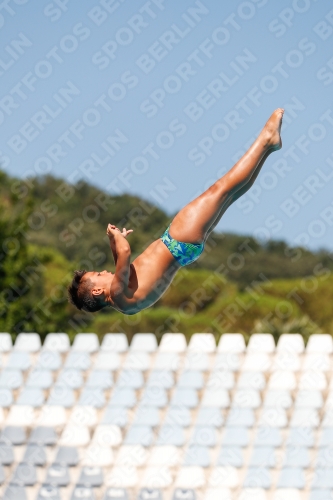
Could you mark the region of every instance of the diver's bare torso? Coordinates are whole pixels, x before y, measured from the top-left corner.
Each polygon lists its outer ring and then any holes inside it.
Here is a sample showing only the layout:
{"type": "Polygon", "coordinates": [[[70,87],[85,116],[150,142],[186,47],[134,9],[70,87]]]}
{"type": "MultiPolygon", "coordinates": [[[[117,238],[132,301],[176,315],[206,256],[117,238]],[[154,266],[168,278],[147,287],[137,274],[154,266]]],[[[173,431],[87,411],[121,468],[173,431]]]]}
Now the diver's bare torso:
{"type": "Polygon", "coordinates": [[[177,262],[160,238],[149,245],[130,265],[130,274],[128,286],[122,295],[113,300],[113,308],[128,315],[134,314],[153,305],[164,293],[167,289],[172,281],[174,276],[181,266],[177,262]]]}

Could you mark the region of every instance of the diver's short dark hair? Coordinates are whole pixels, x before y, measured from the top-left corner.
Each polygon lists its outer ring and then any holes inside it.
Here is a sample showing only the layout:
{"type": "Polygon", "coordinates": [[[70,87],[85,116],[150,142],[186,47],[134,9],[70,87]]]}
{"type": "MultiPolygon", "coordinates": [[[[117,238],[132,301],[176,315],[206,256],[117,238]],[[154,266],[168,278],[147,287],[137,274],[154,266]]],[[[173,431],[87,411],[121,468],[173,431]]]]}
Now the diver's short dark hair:
{"type": "Polygon", "coordinates": [[[80,310],[82,309],[89,312],[94,312],[98,311],[106,306],[100,303],[100,300],[92,295],[91,291],[95,284],[89,279],[81,280],[87,272],[86,270],[74,270],[74,276],[72,282],[68,287],[68,296],[69,302],[76,306],[80,310]]]}

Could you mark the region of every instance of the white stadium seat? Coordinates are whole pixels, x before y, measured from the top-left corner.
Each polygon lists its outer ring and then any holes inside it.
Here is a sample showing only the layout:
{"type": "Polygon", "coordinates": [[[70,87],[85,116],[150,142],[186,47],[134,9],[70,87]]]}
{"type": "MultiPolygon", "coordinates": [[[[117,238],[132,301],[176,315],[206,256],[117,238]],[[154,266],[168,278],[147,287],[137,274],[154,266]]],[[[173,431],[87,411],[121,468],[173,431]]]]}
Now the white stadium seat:
{"type": "Polygon", "coordinates": [[[315,353],[332,354],[333,350],[333,340],[332,335],[328,334],[312,334],[309,338],[306,348],[306,353],[315,353]]]}
{"type": "Polygon", "coordinates": [[[268,389],[283,390],[294,390],[296,387],[296,378],[294,372],[290,371],[283,371],[279,370],[272,373],[269,380],[268,385],[268,389]]]}
{"type": "Polygon", "coordinates": [[[312,428],[318,427],[320,420],[317,410],[312,408],[301,408],[297,409],[294,409],[290,422],[290,427],[314,427],[312,428]]]}
{"type": "Polygon", "coordinates": [[[240,375],[238,380],[238,384],[237,385],[238,389],[243,389],[245,388],[258,390],[263,391],[266,385],[266,379],[263,373],[258,371],[259,372],[253,371],[243,371],[240,375]]]}
{"type": "MultiPolygon", "coordinates": [[[[6,368],[1,372],[0,377],[0,386],[1,388],[12,389],[19,389],[23,384],[23,378],[21,370],[17,369],[6,369],[6,368]]],[[[47,378],[49,377],[44,377],[47,378]]]]}
{"type": "Polygon", "coordinates": [[[2,426],[4,424],[5,418],[5,414],[3,409],[1,406],[0,411],[0,425],[2,426]]]}
{"type": "Polygon", "coordinates": [[[194,369],[204,371],[208,371],[210,367],[210,363],[209,354],[202,352],[188,350],[184,360],[184,365],[183,365],[185,369],[194,369]]]}
{"type": "Polygon", "coordinates": [[[230,371],[213,371],[210,376],[207,382],[207,387],[210,388],[233,389],[236,385],[234,372],[230,371]]]}
{"type": "Polygon", "coordinates": [[[85,466],[92,467],[110,467],[114,462],[114,453],[112,449],[92,444],[85,449],[83,458],[81,463],[85,466]]]}
{"type": "Polygon", "coordinates": [[[237,468],[230,466],[226,466],[224,467],[217,467],[213,469],[208,479],[208,485],[213,488],[229,488],[233,489],[238,487],[240,484],[240,476],[237,468]]]}
{"type": "Polygon", "coordinates": [[[258,423],[259,426],[264,426],[280,428],[286,427],[288,422],[287,415],[285,410],[281,408],[275,409],[277,408],[264,408],[261,413],[258,423]]]}
{"type": "Polygon", "coordinates": [[[216,343],[215,338],[213,334],[205,333],[196,333],[191,336],[190,341],[187,349],[191,352],[206,353],[214,353],[216,350],[216,343]]]}
{"type": "Polygon", "coordinates": [[[109,370],[114,371],[119,369],[121,365],[121,363],[119,355],[117,352],[100,351],[95,359],[94,368],[100,370],[109,370]]]}
{"type": "Polygon", "coordinates": [[[63,427],[67,422],[66,411],[64,407],[56,405],[52,406],[47,405],[42,407],[40,411],[37,420],[37,424],[42,426],[53,427],[63,427]]]}
{"type": "Polygon", "coordinates": [[[275,349],[275,344],[274,339],[272,335],[268,333],[264,334],[251,334],[247,348],[247,352],[250,353],[254,352],[257,353],[263,353],[270,354],[274,353],[275,349]]]}
{"type": "Polygon", "coordinates": [[[181,451],[178,447],[169,445],[163,446],[156,446],[151,448],[150,454],[148,460],[148,465],[153,466],[161,466],[166,465],[164,466],[174,467],[180,464],[181,460],[181,451]]]}
{"type": "Polygon", "coordinates": [[[164,489],[168,487],[172,484],[172,475],[170,471],[167,466],[161,466],[157,467],[151,466],[153,467],[148,467],[144,470],[141,481],[141,487],[150,489],[155,488],[160,488],[164,489]]]}
{"type": "Polygon", "coordinates": [[[98,422],[97,409],[91,406],[75,406],[72,410],[69,419],[69,423],[75,425],[81,425],[86,426],[91,428],[96,426],[98,422]]]}
{"type": "Polygon", "coordinates": [[[292,407],[293,403],[293,398],[292,400],[291,392],[287,390],[279,390],[269,389],[265,394],[263,405],[265,407],[283,408],[287,409],[292,407]]]}
{"type": "Polygon", "coordinates": [[[331,360],[329,354],[325,353],[311,352],[306,352],[302,366],[302,371],[313,370],[323,371],[328,372],[326,371],[331,371],[332,365],[331,360]]]}
{"type": "Polygon", "coordinates": [[[88,445],[90,441],[90,435],[89,430],[87,426],[79,425],[68,424],[63,430],[59,441],[59,445],[61,446],[84,447],[88,445]]]}
{"type": "Polygon", "coordinates": [[[242,357],[239,353],[233,352],[221,352],[216,355],[215,360],[213,366],[213,371],[224,371],[228,370],[236,372],[241,369],[242,361],[242,357]]]}
{"type": "Polygon", "coordinates": [[[300,500],[302,499],[300,491],[296,490],[297,489],[285,488],[278,488],[273,495],[273,500],[300,500]]]}
{"type": "Polygon", "coordinates": [[[182,467],[179,471],[175,481],[175,486],[179,488],[201,488],[205,486],[205,475],[202,467],[198,467],[194,466],[195,467],[182,467]]]}
{"type": "Polygon", "coordinates": [[[68,351],[70,348],[70,344],[68,335],[65,333],[50,333],[48,334],[47,334],[43,345],[43,349],[51,351],[55,351],[60,353],[64,353],[68,351]]]}
{"type": "Polygon", "coordinates": [[[227,390],[216,388],[207,388],[204,392],[202,398],[202,407],[209,407],[226,408],[230,405],[230,400],[228,392],[227,390]]]}
{"type": "Polygon", "coordinates": [[[304,352],[304,342],[303,338],[300,334],[294,333],[296,334],[282,334],[279,338],[277,345],[277,350],[278,352],[285,351],[300,354],[304,352]]]}
{"type": "Polygon", "coordinates": [[[130,349],[131,351],[135,351],[151,353],[155,352],[157,348],[157,343],[155,335],[152,333],[139,333],[134,335],[131,342],[130,349]]]}
{"type": "Polygon", "coordinates": [[[254,371],[267,372],[271,368],[272,362],[270,356],[263,352],[258,352],[254,351],[252,352],[247,352],[242,365],[242,371],[254,371]]]}
{"type": "Polygon", "coordinates": [[[39,354],[37,359],[35,363],[35,368],[37,369],[41,369],[53,371],[57,371],[61,368],[62,364],[62,360],[61,356],[59,352],[46,350],[43,349],[39,354]]]}
{"type": "Polygon", "coordinates": [[[233,404],[235,407],[246,408],[259,408],[261,404],[261,398],[260,393],[258,390],[247,388],[239,389],[235,391],[233,398],[233,404]]]}
{"type": "Polygon", "coordinates": [[[122,436],[121,431],[119,427],[115,425],[98,425],[95,429],[93,434],[92,443],[101,447],[117,447],[122,441],[122,436]]]}
{"type": "Polygon", "coordinates": [[[6,368],[10,369],[11,370],[20,370],[25,372],[31,368],[32,363],[32,359],[31,354],[23,351],[12,351],[9,355],[7,359],[6,368]]]}
{"type": "Polygon", "coordinates": [[[230,489],[226,488],[207,488],[203,495],[203,500],[231,500],[233,499],[233,495],[230,489]]]}
{"type": "Polygon", "coordinates": [[[218,346],[217,351],[221,353],[243,353],[246,348],[244,338],[242,334],[230,334],[226,333],[221,336],[218,346]]]}
{"type": "Polygon", "coordinates": [[[165,333],[162,337],[161,342],[159,346],[159,352],[180,353],[184,352],[187,347],[186,340],[184,335],[180,333],[173,334],[169,333],[165,333]]]}
{"type": "Polygon", "coordinates": [[[12,405],[10,409],[5,422],[7,426],[21,426],[25,427],[32,426],[36,419],[36,410],[32,406],[24,405],[12,405]]]}
{"type": "Polygon", "coordinates": [[[155,370],[165,370],[178,371],[181,365],[181,361],[178,353],[170,352],[158,352],[155,358],[152,368],[155,370]]]}
{"type": "Polygon", "coordinates": [[[139,476],[136,467],[128,466],[129,465],[120,467],[117,466],[113,467],[110,474],[106,478],[106,482],[105,480],[106,485],[115,488],[133,488],[137,486],[139,480],[139,476]]]}
{"type": "Polygon", "coordinates": [[[299,389],[304,390],[318,390],[322,391],[326,389],[327,385],[327,380],[325,374],[322,372],[314,370],[310,370],[302,373],[299,382],[299,389]]]}
{"type": "Polygon", "coordinates": [[[20,333],[17,337],[15,342],[14,349],[18,351],[22,351],[30,353],[32,353],[36,352],[40,350],[41,346],[40,336],[36,333],[20,333]]]}
{"type": "Polygon", "coordinates": [[[12,339],[9,333],[1,332],[0,335],[0,353],[4,353],[9,352],[12,348],[12,339]]]}
{"type": "Polygon", "coordinates": [[[321,392],[316,390],[299,390],[295,397],[295,408],[315,408],[319,409],[323,407],[324,403],[323,397],[321,392]]]}
{"type": "Polygon", "coordinates": [[[128,341],[126,335],[123,333],[119,333],[111,334],[109,333],[104,335],[103,340],[101,344],[101,351],[109,351],[113,352],[122,353],[126,352],[128,349],[128,341]]]}
{"type": "Polygon", "coordinates": [[[140,467],[144,466],[147,462],[148,456],[148,452],[144,446],[138,445],[121,445],[118,453],[116,459],[116,465],[120,467],[124,466],[135,467],[140,467]]]}
{"type": "Polygon", "coordinates": [[[91,353],[98,351],[99,347],[99,341],[97,335],[93,333],[80,333],[82,334],[77,334],[74,339],[72,350],[77,351],[81,351],[91,353]]]}
{"type": "Polygon", "coordinates": [[[290,371],[299,371],[301,368],[301,359],[299,354],[292,351],[287,351],[289,350],[283,351],[284,350],[277,352],[274,358],[272,366],[272,370],[275,371],[283,370],[290,371]]]}
{"type": "Polygon", "coordinates": [[[238,500],[267,500],[268,496],[266,490],[262,488],[248,488],[244,489],[240,492],[238,500]]]}
{"type": "Polygon", "coordinates": [[[151,367],[151,358],[149,354],[145,352],[131,351],[127,354],[123,366],[125,369],[146,371],[150,369],[151,367]]]}

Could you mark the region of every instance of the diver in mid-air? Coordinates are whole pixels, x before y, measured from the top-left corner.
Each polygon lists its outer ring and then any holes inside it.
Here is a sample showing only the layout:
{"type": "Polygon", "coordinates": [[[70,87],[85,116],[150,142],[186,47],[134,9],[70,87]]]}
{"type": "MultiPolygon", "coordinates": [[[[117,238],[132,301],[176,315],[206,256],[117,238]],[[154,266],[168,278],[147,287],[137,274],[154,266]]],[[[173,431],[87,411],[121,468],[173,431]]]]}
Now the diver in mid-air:
{"type": "Polygon", "coordinates": [[[73,280],[68,289],[70,301],[79,309],[95,312],[105,307],[111,307],[124,314],[131,315],[151,306],[164,294],[178,270],[196,260],[203,251],[205,242],[229,206],[251,188],[266,159],[271,153],[282,147],[280,132],[284,110],[278,107],[273,113],[257,138],[241,159],[222,177],[203,193],[180,210],[162,236],[151,244],[131,263],[131,248],[126,238],[133,230],[120,229],[109,223],[107,230],[115,263],[115,273],[104,271],[98,272],[75,271],[73,280]]]}

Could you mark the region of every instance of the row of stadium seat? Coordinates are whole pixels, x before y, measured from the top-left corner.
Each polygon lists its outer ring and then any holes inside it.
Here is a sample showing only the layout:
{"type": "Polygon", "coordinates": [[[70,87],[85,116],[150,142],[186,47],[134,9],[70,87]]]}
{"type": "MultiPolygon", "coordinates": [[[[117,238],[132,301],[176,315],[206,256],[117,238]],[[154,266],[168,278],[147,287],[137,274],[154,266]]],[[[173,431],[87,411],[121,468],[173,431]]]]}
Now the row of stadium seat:
{"type": "Polygon", "coordinates": [[[135,334],[129,347],[125,334],[107,334],[100,345],[96,334],[77,334],[71,347],[67,334],[48,334],[42,346],[38,334],[19,334],[13,346],[9,334],[3,333],[0,338],[0,499],[10,500],[224,500],[333,500],[333,384],[331,380],[333,343],[331,335],[311,335],[306,347],[299,334],[282,335],[276,347],[270,334],[253,334],[247,347],[241,334],[223,334],[217,346],[212,334],[193,334],[188,345],[183,334],[164,334],[158,347],[154,334],[135,334]]]}
{"type": "Polygon", "coordinates": [[[261,500],[331,500],[332,497],[329,491],[313,490],[308,496],[302,496],[298,490],[290,488],[277,489],[272,495],[267,496],[266,491],[259,488],[243,489],[238,492],[234,497],[227,488],[213,488],[207,489],[203,495],[198,494],[194,489],[189,489],[177,488],[166,498],[158,488],[151,489],[143,488],[133,497],[126,489],[118,488],[106,488],[102,494],[96,497],[93,488],[81,486],[74,487],[71,493],[68,492],[64,493],[59,488],[47,485],[43,486],[35,493],[31,493],[24,488],[13,484],[6,489],[4,495],[3,500],[50,500],[83,500],[165,500],[261,500]]]}
{"type": "Polygon", "coordinates": [[[311,370],[319,372],[331,372],[333,368],[330,355],[323,353],[313,353],[302,355],[287,352],[270,355],[259,353],[248,353],[244,354],[230,353],[216,353],[211,354],[190,352],[183,355],[176,353],[158,353],[153,355],[142,352],[130,352],[121,356],[117,353],[109,352],[100,352],[92,355],[85,352],[76,352],[70,351],[62,356],[57,352],[44,350],[36,355],[20,351],[14,351],[2,356],[2,367],[13,370],[17,369],[25,372],[32,367],[57,371],[62,368],[81,370],[85,372],[91,369],[117,371],[121,369],[145,371],[152,370],[169,370],[174,372],[183,369],[190,369],[202,371],[221,371],[226,370],[235,372],[244,371],[259,371],[263,373],[270,373],[275,371],[302,372],[311,370]]]}
{"type": "MultiPolygon", "coordinates": [[[[184,335],[180,333],[167,333],[163,335],[159,347],[154,334],[146,333],[135,334],[129,347],[126,335],[121,333],[105,334],[100,346],[97,334],[92,333],[76,334],[71,348],[68,335],[64,333],[51,333],[47,335],[43,347],[41,343],[39,335],[35,333],[20,333],[17,337],[13,347],[11,336],[7,333],[0,333],[0,352],[8,352],[13,348],[18,351],[37,352],[42,348],[53,351],[62,352],[67,352],[70,348],[75,351],[80,351],[92,353],[99,350],[123,353],[129,349],[132,351],[153,352],[157,350],[161,352],[184,352],[188,349],[197,352],[226,352],[241,353],[246,351],[270,353],[284,351],[301,353],[305,350],[304,341],[300,334],[281,334],[276,347],[272,334],[252,334],[247,348],[242,334],[223,334],[217,346],[214,334],[192,334],[188,347],[184,335]]],[[[306,349],[307,352],[318,352],[330,354],[333,352],[333,340],[330,334],[315,334],[310,336],[306,349]]]]}

